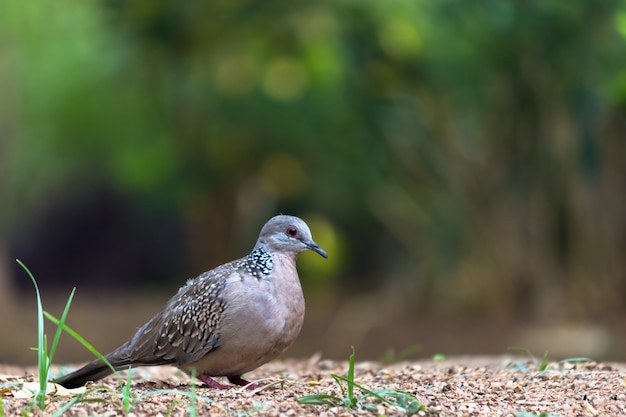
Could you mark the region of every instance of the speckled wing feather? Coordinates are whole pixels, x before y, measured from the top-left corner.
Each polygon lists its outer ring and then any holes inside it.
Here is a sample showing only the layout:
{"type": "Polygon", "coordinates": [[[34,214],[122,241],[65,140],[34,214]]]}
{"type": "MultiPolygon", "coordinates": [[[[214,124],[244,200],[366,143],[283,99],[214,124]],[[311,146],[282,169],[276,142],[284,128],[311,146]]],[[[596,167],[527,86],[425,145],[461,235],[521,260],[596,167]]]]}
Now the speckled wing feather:
{"type": "MultiPolygon", "coordinates": [[[[223,265],[188,281],[168,302],[165,307],[135,333],[132,339],[107,355],[107,359],[116,370],[121,370],[131,366],[144,366],[172,364],[180,366],[197,360],[220,346],[219,331],[219,319],[226,305],[222,297],[222,292],[230,275],[245,265],[246,261],[241,259],[223,265]]],[[[71,388],[82,386],[88,381],[96,381],[112,373],[111,369],[97,358],[84,367],[53,381],[66,387],[71,388]]]]}
{"type": "Polygon", "coordinates": [[[272,255],[264,249],[255,249],[247,256],[220,266],[188,281],[167,303],[165,307],[140,329],[131,340],[107,356],[115,368],[133,365],[137,366],[144,365],[175,364],[180,366],[197,361],[220,346],[220,327],[222,314],[227,305],[223,297],[223,291],[229,277],[233,274],[247,275],[259,280],[267,278],[273,269],[272,255]]]}
{"type": "Polygon", "coordinates": [[[220,346],[219,333],[220,318],[226,304],[221,295],[228,277],[238,270],[243,260],[236,260],[207,272],[191,280],[170,299],[164,308],[140,329],[131,340],[109,355],[116,362],[113,366],[139,365],[175,364],[181,366],[198,360],[220,346]]]}

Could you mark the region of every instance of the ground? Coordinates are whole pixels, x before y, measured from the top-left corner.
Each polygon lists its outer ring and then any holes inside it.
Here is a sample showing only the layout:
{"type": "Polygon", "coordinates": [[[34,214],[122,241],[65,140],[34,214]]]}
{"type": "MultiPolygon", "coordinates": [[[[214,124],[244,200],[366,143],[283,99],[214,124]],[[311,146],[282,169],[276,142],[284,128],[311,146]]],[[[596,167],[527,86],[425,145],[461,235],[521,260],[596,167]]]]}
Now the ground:
{"type": "MultiPolygon", "coordinates": [[[[220,390],[191,386],[189,378],[177,369],[169,367],[139,368],[132,373],[130,401],[126,409],[119,378],[111,377],[78,391],[69,391],[53,386],[43,412],[32,406],[31,383],[35,381],[36,369],[0,365],[0,393],[3,398],[3,412],[5,416],[29,415],[52,415],[78,396],[83,396],[62,415],[141,416],[186,416],[195,413],[189,394],[195,389],[198,416],[348,416],[413,415],[432,416],[611,416],[626,415],[626,364],[585,362],[549,363],[544,371],[540,361],[522,357],[462,357],[384,364],[373,362],[356,362],[354,380],[360,386],[379,393],[391,402],[399,401],[404,408],[393,407],[373,397],[361,398],[363,391],[355,387],[357,403],[353,409],[342,405],[305,405],[298,402],[301,396],[325,394],[343,398],[340,386],[331,374],[346,376],[348,362],[327,360],[314,356],[305,360],[285,360],[272,362],[247,375],[247,379],[256,381],[264,387],[254,390],[239,389],[220,390]],[[422,406],[413,400],[413,395],[422,406]]],[[[58,375],[74,367],[52,367],[53,375],[58,375]]]]}

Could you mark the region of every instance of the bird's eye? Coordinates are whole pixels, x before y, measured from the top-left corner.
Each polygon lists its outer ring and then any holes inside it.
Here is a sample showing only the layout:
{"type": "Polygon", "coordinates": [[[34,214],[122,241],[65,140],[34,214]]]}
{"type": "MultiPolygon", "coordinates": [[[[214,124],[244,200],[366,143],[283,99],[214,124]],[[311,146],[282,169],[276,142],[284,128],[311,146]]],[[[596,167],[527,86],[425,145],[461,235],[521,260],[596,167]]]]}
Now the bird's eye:
{"type": "Polygon", "coordinates": [[[294,238],[298,237],[299,233],[298,229],[294,226],[290,226],[285,229],[285,234],[290,237],[294,238]]]}

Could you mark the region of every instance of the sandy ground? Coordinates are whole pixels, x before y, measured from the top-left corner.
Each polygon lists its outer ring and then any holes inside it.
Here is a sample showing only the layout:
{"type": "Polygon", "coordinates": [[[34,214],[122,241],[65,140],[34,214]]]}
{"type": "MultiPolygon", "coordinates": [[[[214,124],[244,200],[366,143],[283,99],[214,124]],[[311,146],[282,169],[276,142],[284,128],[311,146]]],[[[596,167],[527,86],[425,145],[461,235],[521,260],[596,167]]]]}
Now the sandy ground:
{"type": "MultiPolygon", "coordinates": [[[[349,409],[342,405],[302,405],[297,400],[304,395],[323,394],[342,397],[342,391],[331,374],[346,375],[348,364],[344,361],[331,361],[314,356],[305,360],[274,361],[247,375],[248,380],[257,381],[262,388],[254,390],[235,388],[228,390],[214,390],[199,385],[195,388],[197,397],[197,414],[204,416],[342,416],[357,415],[378,416],[382,415],[463,416],[615,416],[626,415],[626,363],[550,363],[546,370],[540,371],[536,362],[522,357],[454,357],[439,361],[429,360],[384,364],[373,362],[356,362],[355,382],[371,390],[402,390],[405,408],[396,407],[371,397],[359,400],[355,408],[349,409]],[[416,407],[412,395],[424,406],[416,407]]],[[[131,404],[125,412],[119,379],[111,377],[82,389],[69,391],[53,386],[43,412],[32,406],[31,382],[36,381],[34,369],[0,365],[0,393],[3,399],[3,411],[6,416],[31,415],[51,416],[72,400],[80,399],[62,415],[141,416],[190,416],[193,407],[188,395],[192,389],[185,374],[172,367],[140,368],[132,372],[131,404]]],[[[70,370],[71,366],[53,367],[53,377],[70,370]]],[[[357,398],[364,393],[356,387],[357,398]]],[[[398,395],[387,398],[396,402],[398,395]]]]}

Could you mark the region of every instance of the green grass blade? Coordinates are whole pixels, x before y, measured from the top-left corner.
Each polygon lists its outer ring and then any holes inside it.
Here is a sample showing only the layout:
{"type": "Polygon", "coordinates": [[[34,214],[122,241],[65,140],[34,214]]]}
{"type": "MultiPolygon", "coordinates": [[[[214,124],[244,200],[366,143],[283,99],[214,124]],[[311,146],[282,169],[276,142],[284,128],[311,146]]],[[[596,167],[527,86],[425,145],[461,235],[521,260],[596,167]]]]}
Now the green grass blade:
{"type": "MultiPolygon", "coordinates": [[[[383,397],[379,395],[375,392],[353,381],[352,380],[352,385],[355,386],[365,393],[369,396],[372,396],[386,403],[390,404],[392,404],[388,401],[383,397]]],[[[349,382],[348,378],[338,375],[333,375],[334,378],[335,376],[339,379],[344,381],[349,384],[349,382]]]]}
{"type": "Polygon", "coordinates": [[[314,394],[312,395],[307,395],[299,397],[297,400],[298,403],[308,405],[322,405],[337,406],[341,404],[342,402],[340,398],[332,395],[324,394],[314,394]]]}
{"type": "Polygon", "coordinates": [[[127,378],[125,383],[122,388],[122,395],[123,395],[122,399],[123,407],[127,415],[131,410],[131,369],[129,366],[127,373],[127,378]]]}
{"type": "Polygon", "coordinates": [[[50,366],[52,362],[63,330],[63,326],[66,321],[70,306],[74,296],[76,288],[73,288],[69,296],[60,320],[54,337],[52,343],[48,357],[48,367],[45,374],[48,374],[50,366]]]}
{"type": "Polygon", "coordinates": [[[18,259],[15,261],[26,271],[32,282],[35,288],[37,301],[37,318],[38,326],[37,335],[38,345],[37,349],[38,353],[38,365],[40,390],[35,394],[35,401],[42,410],[45,405],[45,397],[47,389],[47,384],[48,378],[47,371],[49,367],[46,355],[46,350],[42,302],[38,285],[31,271],[18,259]]]}
{"type": "Polygon", "coordinates": [[[384,356],[380,361],[387,364],[394,364],[404,360],[409,356],[422,350],[422,346],[418,344],[413,344],[403,349],[399,352],[396,352],[394,348],[388,349],[384,356]]]}
{"type": "Polygon", "coordinates": [[[348,397],[352,403],[354,400],[354,378],[355,356],[355,350],[353,345],[352,348],[352,353],[349,358],[349,366],[347,376],[347,387],[348,397]]]}
{"type": "Polygon", "coordinates": [[[345,380],[345,377],[342,377],[336,374],[331,374],[331,378],[332,376],[339,387],[341,391],[342,396],[345,398],[347,398],[347,394],[345,389],[344,386],[341,381],[344,380],[340,378],[344,378],[345,380]]]}
{"type": "MultiPolygon", "coordinates": [[[[365,393],[361,399],[369,397],[373,397],[387,404],[395,406],[395,404],[387,399],[382,395],[377,392],[365,387],[362,385],[352,381],[353,385],[365,393]]],[[[332,375],[342,380],[348,382],[348,378],[344,377],[340,375],[332,375]]],[[[359,400],[355,397],[351,404],[355,405],[358,404],[359,400]]]]}
{"type": "Polygon", "coordinates": [[[88,350],[104,363],[114,372],[116,372],[115,368],[111,364],[103,355],[81,336],[74,330],[61,321],[51,314],[47,312],[44,312],[45,317],[52,321],[55,325],[60,326],[63,330],[69,334],[76,340],[80,343],[88,350]]]}
{"type": "MultiPolygon", "coordinates": [[[[102,391],[103,389],[101,386],[96,388],[90,389],[74,397],[53,414],[51,417],[60,417],[64,415],[67,410],[68,410],[74,405],[78,403],[107,403],[107,400],[100,398],[89,398],[89,394],[90,395],[98,391],[102,391]]],[[[109,390],[113,396],[116,394],[114,390],[109,390]]]]}
{"type": "Polygon", "coordinates": [[[195,379],[196,377],[196,371],[195,367],[192,371],[190,383],[190,395],[189,416],[192,417],[197,417],[197,406],[196,385],[195,379]]]}
{"type": "MultiPolygon", "coordinates": [[[[410,415],[425,410],[425,405],[420,402],[414,395],[402,390],[386,389],[375,391],[377,398],[382,397],[386,399],[392,398],[395,402],[394,406],[403,409],[406,413],[410,415]]],[[[369,395],[366,395],[362,398],[365,398],[369,395]]]]}
{"type": "Polygon", "coordinates": [[[522,347],[517,346],[513,346],[508,348],[510,350],[517,351],[525,353],[531,358],[532,362],[539,366],[540,364],[538,360],[532,353],[529,349],[522,347]]]}
{"type": "Polygon", "coordinates": [[[53,414],[52,413],[52,417],[60,417],[70,408],[77,403],[81,401],[83,397],[81,393],[79,395],[75,397],[62,406],[62,407],[53,414]]]}
{"type": "Polygon", "coordinates": [[[514,361],[516,362],[509,362],[505,367],[505,369],[510,370],[520,371],[522,372],[526,372],[530,369],[527,366],[520,362],[514,361]]]}
{"type": "Polygon", "coordinates": [[[595,362],[596,361],[592,359],[587,357],[574,357],[572,358],[568,358],[558,361],[559,364],[566,363],[578,364],[591,362],[595,362]]]}

